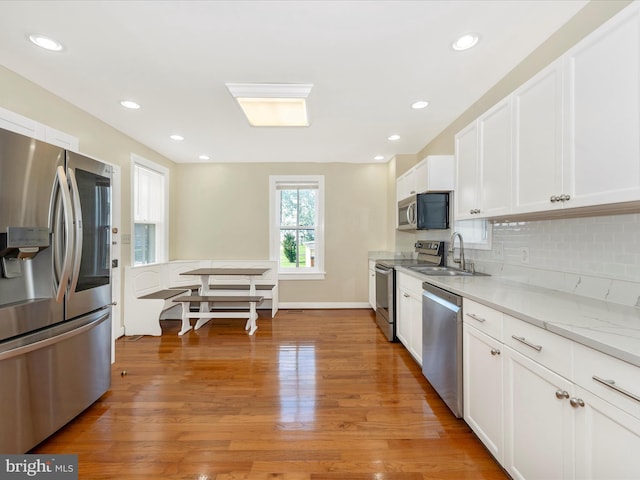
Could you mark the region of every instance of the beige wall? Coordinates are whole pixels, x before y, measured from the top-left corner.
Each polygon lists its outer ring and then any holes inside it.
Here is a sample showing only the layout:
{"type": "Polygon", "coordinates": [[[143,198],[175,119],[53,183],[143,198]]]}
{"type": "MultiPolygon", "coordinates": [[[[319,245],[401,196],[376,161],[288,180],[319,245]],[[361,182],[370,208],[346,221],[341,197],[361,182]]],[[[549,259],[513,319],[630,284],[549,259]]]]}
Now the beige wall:
{"type": "MultiPolygon", "coordinates": [[[[137,142],[94,117],[0,65],[0,107],[4,108],[71,135],[79,139],[80,152],[95,158],[121,167],[122,185],[122,196],[121,200],[122,220],[119,230],[123,234],[131,234],[130,201],[130,154],[134,153],[169,168],[172,176],[175,169],[175,164],[162,156],[137,142]]],[[[129,245],[122,245],[122,265],[128,265],[130,261],[130,252],[129,245]]]]}
{"type": "MultiPolygon", "coordinates": [[[[424,147],[415,157],[416,161],[430,155],[449,155],[455,153],[454,144],[454,138],[457,133],[482,114],[560,56],[579,41],[625,7],[629,5],[632,1],[624,0],[594,0],[589,3],[568,22],[535,50],[475,103],[448,126],[435,138],[424,147]]],[[[404,232],[396,232],[394,244],[397,249],[405,249],[420,236],[421,240],[430,236],[427,232],[421,232],[417,235],[404,232]]]]}
{"type": "Polygon", "coordinates": [[[579,41],[607,20],[632,2],[627,0],[593,0],[560,29],[525,59],[434,139],[419,152],[417,158],[423,158],[428,155],[445,154],[454,154],[454,135],[487,110],[560,56],[579,41]]]}
{"type": "Polygon", "coordinates": [[[277,164],[248,163],[244,164],[203,164],[180,165],[173,180],[177,192],[173,201],[172,242],[171,257],[182,259],[212,258],[219,259],[269,259],[269,175],[325,175],[325,264],[326,280],[286,281],[280,282],[280,302],[366,302],[368,297],[367,270],[367,254],[369,250],[386,250],[387,233],[392,229],[387,220],[388,192],[388,164],[277,164]]]}
{"type": "MultiPolygon", "coordinates": [[[[268,223],[269,217],[269,175],[300,174],[325,174],[326,200],[326,279],[322,281],[283,282],[281,286],[281,302],[367,302],[367,251],[389,249],[389,232],[393,230],[388,221],[389,187],[396,185],[389,182],[389,165],[359,164],[176,164],[65,101],[5,68],[0,67],[0,106],[79,138],[80,152],[122,167],[122,221],[119,227],[122,234],[131,234],[130,200],[130,154],[134,153],[169,168],[171,181],[170,202],[170,259],[267,259],[269,255],[268,223]]],[[[130,245],[122,245],[122,265],[130,265],[130,245]]]]}
{"type": "MultiPolygon", "coordinates": [[[[454,134],[630,2],[626,1],[597,1],[588,4],[585,8],[417,154],[401,155],[384,165],[316,164],[209,164],[177,165],[79,109],[6,69],[0,66],[0,106],[80,138],[81,152],[122,167],[122,234],[130,233],[130,154],[134,153],[170,168],[171,181],[170,204],[170,258],[268,258],[268,176],[274,174],[322,174],[326,176],[326,280],[320,281],[282,282],[281,297],[282,302],[367,302],[367,252],[371,250],[405,249],[413,243],[414,235],[395,232],[395,178],[428,154],[452,154],[454,134]]],[[[129,264],[129,246],[123,245],[122,264],[129,264]]]]}

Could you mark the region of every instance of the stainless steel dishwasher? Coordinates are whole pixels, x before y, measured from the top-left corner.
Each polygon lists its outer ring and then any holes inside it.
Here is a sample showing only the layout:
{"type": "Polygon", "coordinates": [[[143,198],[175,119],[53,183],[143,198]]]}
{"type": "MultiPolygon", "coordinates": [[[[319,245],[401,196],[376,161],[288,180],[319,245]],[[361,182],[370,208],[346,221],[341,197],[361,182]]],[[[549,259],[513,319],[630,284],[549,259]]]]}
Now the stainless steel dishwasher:
{"type": "Polygon", "coordinates": [[[423,362],[422,371],[425,377],[457,418],[461,418],[463,413],[462,356],[462,297],[432,285],[424,281],[423,286],[422,313],[423,317],[423,362]]]}

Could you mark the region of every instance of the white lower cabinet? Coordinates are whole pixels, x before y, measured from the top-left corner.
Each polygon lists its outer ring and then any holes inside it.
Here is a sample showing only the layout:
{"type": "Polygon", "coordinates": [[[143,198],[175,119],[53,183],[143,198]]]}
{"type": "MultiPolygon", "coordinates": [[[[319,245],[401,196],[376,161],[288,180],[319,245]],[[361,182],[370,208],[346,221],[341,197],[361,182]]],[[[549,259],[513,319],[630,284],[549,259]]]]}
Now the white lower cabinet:
{"type": "Polygon", "coordinates": [[[465,323],[463,329],[464,410],[464,419],[499,463],[503,462],[504,443],[503,426],[503,371],[502,344],[497,340],[485,334],[473,327],[465,323]]]}
{"type": "Polygon", "coordinates": [[[396,274],[397,285],[396,294],[396,334],[401,343],[407,348],[419,365],[422,365],[422,281],[416,278],[398,271],[396,274]]]}
{"type": "Polygon", "coordinates": [[[514,479],[539,480],[567,479],[618,480],[640,480],[640,368],[483,305],[465,299],[464,308],[463,340],[464,418],[487,448],[514,479]]]}
{"type": "Polygon", "coordinates": [[[577,406],[575,425],[576,450],[575,461],[577,479],[640,479],[640,420],[624,412],[608,402],[577,386],[575,397],[577,401],[582,400],[577,406]]]}
{"type": "Polygon", "coordinates": [[[371,307],[375,312],[376,309],[376,280],[375,265],[375,261],[369,261],[368,266],[368,293],[369,303],[371,307]]]}
{"type": "Polygon", "coordinates": [[[514,479],[546,480],[574,478],[573,461],[574,449],[573,424],[574,416],[568,400],[572,395],[573,389],[571,382],[508,347],[504,347],[505,448],[504,467],[514,479]]]}

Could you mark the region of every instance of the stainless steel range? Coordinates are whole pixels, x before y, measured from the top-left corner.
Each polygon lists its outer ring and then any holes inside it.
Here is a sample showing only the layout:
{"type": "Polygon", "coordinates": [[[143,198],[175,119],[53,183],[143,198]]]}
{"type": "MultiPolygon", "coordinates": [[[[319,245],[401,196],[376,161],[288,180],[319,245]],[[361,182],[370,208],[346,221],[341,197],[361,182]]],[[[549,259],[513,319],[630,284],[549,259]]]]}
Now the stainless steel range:
{"type": "Polygon", "coordinates": [[[416,254],[416,258],[406,259],[384,259],[376,261],[376,321],[379,327],[389,341],[397,341],[396,335],[395,300],[396,277],[395,266],[443,266],[446,258],[445,245],[442,241],[419,241],[414,244],[416,254]]]}

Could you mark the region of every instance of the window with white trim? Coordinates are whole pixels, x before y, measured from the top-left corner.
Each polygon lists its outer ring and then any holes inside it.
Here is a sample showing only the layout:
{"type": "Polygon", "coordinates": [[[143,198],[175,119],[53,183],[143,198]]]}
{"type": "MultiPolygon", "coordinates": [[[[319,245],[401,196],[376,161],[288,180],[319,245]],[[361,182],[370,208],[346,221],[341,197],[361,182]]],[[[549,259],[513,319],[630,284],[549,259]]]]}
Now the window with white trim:
{"type": "Polygon", "coordinates": [[[140,265],[164,262],[168,259],[168,193],[169,173],[168,169],[136,155],[132,155],[132,231],[132,265],[140,265]]]}
{"type": "Polygon", "coordinates": [[[306,176],[270,176],[270,258],[279,262],[279,279],[324,279],[324,176],[306,176]]]}
{"type": "Polygon", "coordinates": [[[482,250],[491,250],[492,246],[492,225],[487,219],[475,219],[469,220],[455,221],[454,227],[453,231],[460,233],[464,240],[465,247],[482,250]]]}

